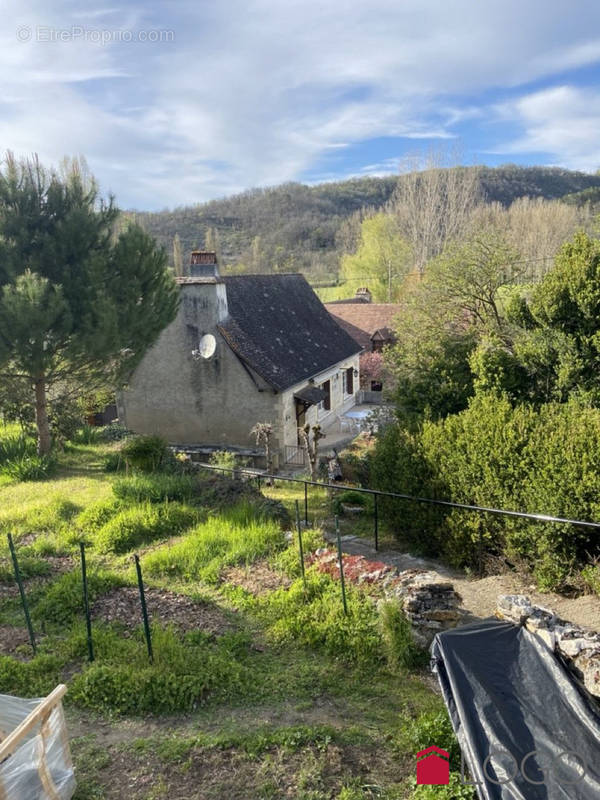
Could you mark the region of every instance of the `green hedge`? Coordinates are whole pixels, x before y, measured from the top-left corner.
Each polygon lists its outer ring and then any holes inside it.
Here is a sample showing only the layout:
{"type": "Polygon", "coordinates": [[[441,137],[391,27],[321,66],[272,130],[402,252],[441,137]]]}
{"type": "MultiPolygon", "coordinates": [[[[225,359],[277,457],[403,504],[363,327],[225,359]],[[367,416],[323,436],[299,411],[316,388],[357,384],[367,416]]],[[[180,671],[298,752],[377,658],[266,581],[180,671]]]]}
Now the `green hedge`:
{"type": "MultiPolygon", "coordinates": [[[[600,519],[600,411],[573,401],[566,404],[547,404],[537,410],[527,405],[512,406],[507,399],[491,395],[477,395],[466,410],[438,422],[426,422],[414,435],[395,427],[386,431],[377,444],[373,470],[375,488],[428,497],[436,497],[472,504],[595,521],[600,519]]],[[[446,557],[452,564],[478,566],[480,552],[525,562],[533,571],[541,589],[560,588],[591,556],[599,553],[600,535],[591,529],[468,512],[442,510],[401,501],[387,502],[385,510],[392,519],[398,535],[423,552],[446,557]]]]}

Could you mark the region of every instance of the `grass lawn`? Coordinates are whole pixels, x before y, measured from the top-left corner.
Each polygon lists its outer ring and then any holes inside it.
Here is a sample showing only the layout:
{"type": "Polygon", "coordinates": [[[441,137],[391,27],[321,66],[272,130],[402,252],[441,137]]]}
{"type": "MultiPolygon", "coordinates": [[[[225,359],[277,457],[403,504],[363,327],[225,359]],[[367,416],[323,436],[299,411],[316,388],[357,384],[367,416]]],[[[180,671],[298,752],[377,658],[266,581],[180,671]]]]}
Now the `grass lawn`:
{"type": "MultiPolygon", "coordinates": [[[[415,753],[430,743],[456,750],[442,701],[432,690],[432,678],[415,662],[414,670],[392,668],[376,605],[357,589],[349,587],[348,617],[343,616],[337,582],[308,570],[306,587],[300,578],[296,545],[288,543],[281,529],[281,503],[293,512],[296,498],[303,504],[303,487],[282,483],[259,492],[214,475],[127,477],[102,470],[108,447],[100,445],[69,446],[51,480],[24,482],[0,478],[0,692],[39,697],[61,681],[67,682],[66,711],[78,783],[76,800],[129,797],[133,800],[212,798],[304,798],[308,800],[378,798],[470,797],[465,788],[414,787],[415,753]],[[38,654],[33,658],[6,547],[7,532],[14,533],[38,644],[38,654]],[[82,608],[78,541],[86,541],[95,657],[89,664],[82,608]],[[154,663],[149,664],[131,555],[139,552],[151,615],[154,663]]],[[[310,490],[311,521],[323,521],[330,512],[325,491],[310,490]]],[[[306,532],[307,546],[319,546],[320,533],[306,532]]]]}

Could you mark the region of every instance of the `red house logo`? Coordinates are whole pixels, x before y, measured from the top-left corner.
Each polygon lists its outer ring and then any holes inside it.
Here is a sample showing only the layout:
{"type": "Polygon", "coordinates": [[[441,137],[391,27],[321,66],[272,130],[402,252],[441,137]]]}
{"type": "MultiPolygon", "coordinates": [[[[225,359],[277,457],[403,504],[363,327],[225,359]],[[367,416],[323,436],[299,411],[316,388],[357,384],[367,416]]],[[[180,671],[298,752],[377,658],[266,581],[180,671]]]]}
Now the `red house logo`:
{"type": "Polygon", "coordinates": [[[431,746],[417,753],[417,785],[436,785],[449,784],[449,753],[435,746],[431,746]]]}

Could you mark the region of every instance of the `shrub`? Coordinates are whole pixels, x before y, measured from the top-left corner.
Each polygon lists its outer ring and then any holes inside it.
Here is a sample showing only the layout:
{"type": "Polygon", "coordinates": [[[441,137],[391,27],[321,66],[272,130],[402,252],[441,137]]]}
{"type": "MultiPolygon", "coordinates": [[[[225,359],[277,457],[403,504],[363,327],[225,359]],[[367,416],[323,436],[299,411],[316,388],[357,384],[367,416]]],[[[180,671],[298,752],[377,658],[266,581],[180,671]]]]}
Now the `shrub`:
{"type": "MultiPolygon", "coordinates": [[[[423,496],[436,497],[468,504],[525,511],[592,521],[600,516],[600,409],[588,408],[573,400],[565,404],[545,404],[537,410],[527,405],[511,406],[507,399],[493,395],[477,395],[466,410],[439,422],[425,422],[420,431],[411,434],[397,427],[385,432],[377,445],[374,467],[375,488],[423,496]]],[[[532,569],[541,590],[558,589],[571,579],[573,573],[592,556],[600,554],[600,540],[590,529],[454,510],[447,511],[407,502],[387,500],[382,510],[394,521],[398,534],[417,547],[423,543],[430,554],[443,555],[456,565],[478,566],[480,553],[526,563],[532,569]]]]}
{"type": "Polygon", "coordinates": [[[215,451],[210,457],[210,463],[215,466],[225,470],[233,470],[238,464],[235,454],[229,451],[224,450],[222,451],[215,451]]]}
{"type": "Polygon", "coordinates": [[[167,443],[162,437],[154,435],[139,435],[126,440],[121,449],[121,453],[126,462],[134,469],[144,472],[152,472],[160,468],[162,464],[168,461],[170,452],[167,447],[167,443]]]}
{"type": "Polygon", "coordinates": [[[98,531],[94,541],[100,552],[124,553],[141,545],[163,538],[175,535],[197,523],[199,515],[198,510],[178,503],[166,503],[155,506],[148,503],[123,509],[106,522],[98,531]]]}
{"type": "Polygon", "coordinates": [[[394,669],[412,669],[426,666],[429,657],[428,653],[418,646],[415,641],[410,623],[399,604],[392,602],[381,603],[379,610],[380,626],[384,650],[388,664],[394,669]]]}
{"type": "Polygon", "coordinates": [[[112,442],[121,440],[133,435],[134,434],[117,421],[100,428],[100,436],[103,441],[112,442]]]}
{"type": "Polygon", "coordinates": [[[18,481],[32,481],[41,480],[51,475],[56,470],[56,461],[53,455],[23,455],[23,456],[5,461],[1,470],[10,477],[18,481]]]}
{"type": "Polygon", "coordinates": [[[366,510],[372,509],[373,503],[371,496],[357,491],[347,490],[348,491],[335,492],[333,502],[333,508],[334,514],[343,515],[344,512],[343,505],[358,506],[366,510]]]}
{"type": "Polygon", "coordinates": [[[70,441],[76,444],[89,445],[99,443],[102,439],[101,432],[101,428],[87,424],[82,427],[77,429],[74,434],[70,437],[70,441]]]}
{"type": "Polygon", "coordinates": [[[27,456],[34,456],[36,453],[36,446],[33,439],[22,434],[11,434],[0,437],[0,467],[9,462],[19,461],[27,456]]]}
{"type": "Polygon", "coordinates": [[[113,484],[113,491],[116,497],[126,503],[134,502],[138,503],[143,502],[157,503],[167,501],[191,502],[196,488],[196,483],[190,475],[177,475],[158,473],[145,475],[136,475],[118,480],[113,484]]]}

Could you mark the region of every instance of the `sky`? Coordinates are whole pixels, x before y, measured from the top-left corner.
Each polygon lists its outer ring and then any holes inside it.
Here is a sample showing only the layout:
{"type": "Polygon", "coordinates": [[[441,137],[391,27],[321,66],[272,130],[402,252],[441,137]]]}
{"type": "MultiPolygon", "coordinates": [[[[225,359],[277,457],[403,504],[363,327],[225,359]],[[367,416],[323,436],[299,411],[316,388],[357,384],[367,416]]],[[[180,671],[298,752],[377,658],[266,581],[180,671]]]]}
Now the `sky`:
{"type": "Polygon", "coordinates": [[[114,5],[84,0],[4,0],[0,52],[0,150],[25,155],[37,152],[44,164],[56,164],[65,155],[84,155],[104,194],[114,193],[120,207],[153,210],[208,201],[256,187],[291,181],[314,183],[358,176],[395,174],[433,153],[446,163],[545,164],[592,172],[600,167],[600,4],[586,0],[233,0],[123,0],[114,5]]]}

